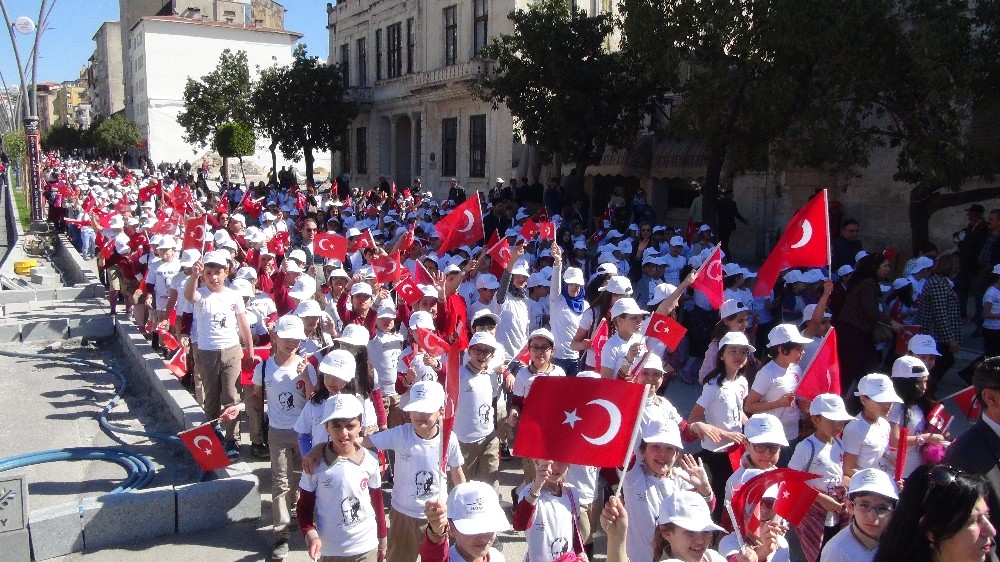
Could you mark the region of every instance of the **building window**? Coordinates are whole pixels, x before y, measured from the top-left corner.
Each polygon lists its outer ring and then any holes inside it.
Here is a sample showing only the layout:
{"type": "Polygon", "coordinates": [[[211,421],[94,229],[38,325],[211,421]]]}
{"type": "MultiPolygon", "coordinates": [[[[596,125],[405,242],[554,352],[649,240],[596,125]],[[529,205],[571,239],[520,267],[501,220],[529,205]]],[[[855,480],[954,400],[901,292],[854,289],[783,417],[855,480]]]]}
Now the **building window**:
{"type": "Polygon", "coordinates": [[[350,86],[350,59],[349,44],[346,43],[340,46],[341,66],[342,81],[345,88],[350,86]]]}
{"type": "Polygon", "coordinates": [[[387,27],[387,36],[388,66],[387,74],[390,79],[402,75],[402,23],[397,23],[387,27]]]}
{"type": "Polygon", "coordinates": [[[445,35],[445,65],[450,66],[455,65],[457,61],[457,9],[454,5],[444,9],[445,35]]]}
{"type": "Polygon", "coordinates": [[[415,39],[414,18],[409,18],[407,21],[407,73],[412,74],[415,70],[415,39]]]}
{"type": "Polygon", "coordinates": [[[458,122],[458,118],[447,118],[442,120],[442,175],[447,176],[455,176],[457,167],[456,164],[457,150],[458,122]]]}
{"type": "Polygon", "coordinates": [[[367,173],[367,127],[359,127],[356,131],[356,143],[357,173],[362,174],[367,173]]]}
{"type": "Polygon", "coordinates": [[[347,173],[351,173],[351,170],[350,131],[348,130],[341,138],[342,144],[341,142],[342,164],[343,172],[347,173]]]}
{"type": "Polygon", "coordinates": [[[470,117],[469,124],[469,132],[470,154],[469,173],[470,177],[476,177],[481,178],[486,176],[486,115],[476,115],[470,117]]]}
{"type": "Polygon", "coordinates": [[[358,78],[357,85],[360,87],[367,87],[367,63],[366,42],[366,38],[359,38],[356,43],[357,53],[357,64],[358,68],[357,72],[358,78]]]}
{"type": "Polygon", "coordinates": [[[382,60],[383,56],[382,47],[382,30],[378,28],[375,32],[375,52],[376,80],[378,81],[383,79],[383,73],[382,60]]]}
{"type": "Polygon", "coordinates": [[[487,27],[488,21],[487,0],[473,0],[474,8],[474,25],[473,56],[480,56],[482,48],[486,46],[487,40],[487,27]]]}

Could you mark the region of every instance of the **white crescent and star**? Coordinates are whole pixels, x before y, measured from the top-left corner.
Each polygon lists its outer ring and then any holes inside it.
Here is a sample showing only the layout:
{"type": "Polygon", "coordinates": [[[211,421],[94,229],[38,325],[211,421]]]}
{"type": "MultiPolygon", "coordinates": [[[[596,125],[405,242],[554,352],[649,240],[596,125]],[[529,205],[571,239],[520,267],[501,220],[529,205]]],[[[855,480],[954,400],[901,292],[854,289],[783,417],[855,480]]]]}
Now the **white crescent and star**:
{"type": "Polygon", "coordinates": [[[652,328],[654,332],[658,333],[662,332],[663,333],[669,333],[669,327],[666,326],[666,322],[662,320],[658,320],[653,324],[652,328]],[[664,326],[661,328],[660,326],[664,326]]]}
{"type": "MultiPolygon", "coordinates": [[[[621,412],[615,404],[607,400],[601,399],[595,399],[586,403],[586,405],[595,405],[601,407],[608,413],[610,420],[607,430],[601,436],[593,437],[581,434],[581,437],[590,443],[596,446],[603,446],[613,440],[618,433],[621,427],[621,412]]],[[[578,415],[576,409],[569,411],[564,411],[565,417],[563,424],[568,425],[575,429],[575,424],[583,419],[578,415]]]]}
{"type": "Polygon", "coordinates": [[[459,228],[458,231],[464,233],[469,232],[475,223],[475,218],[470,210],[464,210],[464,215],[468,220],[468,224],[463,228],[459,228]]]}
{"type": "Polygon", "coordinates": [[[317,246],[320,250],[325,251],[331,251],[333,248],[329,245],[330,239],[325,237],[324,237],[317,240],[317,246]]]}
{"type": "Polygon", "coordinates": [[[212,443],[211,439],[203,435],[201,435],[196,437],[193,441],[193,445],[207,455],[210,455],[212,452],[212,443]],[[208,446],[204,448],[199,446],[199,442],[203,440],[206,442],[208,446]]]}
{"type": "Polygon", "coordinates": [[[722,266],[721,261],[712,261],[706,269],[706,273],[709,278],[718,281],[722,281],[722,266]]]}
{"type": "Polygon", "coordinates": [[[813,232],[812,226],[809,220],[804,220],[802,224],[802,235],[800,239],[794,244],[789,247],[792,249],[797,249],[802,247],[806,245],[811,239],[813,232]]]}

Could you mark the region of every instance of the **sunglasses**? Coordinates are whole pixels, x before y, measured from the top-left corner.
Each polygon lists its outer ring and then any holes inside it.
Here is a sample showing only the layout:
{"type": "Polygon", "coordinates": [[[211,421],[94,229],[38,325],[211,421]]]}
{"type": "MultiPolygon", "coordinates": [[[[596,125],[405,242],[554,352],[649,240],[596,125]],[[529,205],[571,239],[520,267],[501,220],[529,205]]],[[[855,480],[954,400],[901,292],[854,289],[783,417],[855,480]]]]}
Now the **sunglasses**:
{"type": "Polygon", "coordinates": [[[928,486],[923,499],[922,506],[926,503],[932,491],[936,488],[945,489],[955,482],[957,477],[962,471],[945,466],[937,466],[930,469],[928,476],[928,486]]]}

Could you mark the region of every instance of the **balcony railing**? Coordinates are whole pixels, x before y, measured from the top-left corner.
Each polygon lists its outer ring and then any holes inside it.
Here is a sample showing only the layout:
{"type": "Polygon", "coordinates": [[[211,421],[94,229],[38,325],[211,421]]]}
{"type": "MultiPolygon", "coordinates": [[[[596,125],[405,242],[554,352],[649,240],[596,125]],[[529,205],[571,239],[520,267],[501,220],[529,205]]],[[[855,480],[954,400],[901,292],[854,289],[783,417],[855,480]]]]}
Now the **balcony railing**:
{"type": "Polygon", "coordinates": [[[446,66],[419,73],[415,79],[414,86],[419,87],[423,87],[454,82],[470,81],[475,79],[482,74],[487,71],[488,62],[484,60],[472,60],[470,61],[450,66],[446,66]]]}

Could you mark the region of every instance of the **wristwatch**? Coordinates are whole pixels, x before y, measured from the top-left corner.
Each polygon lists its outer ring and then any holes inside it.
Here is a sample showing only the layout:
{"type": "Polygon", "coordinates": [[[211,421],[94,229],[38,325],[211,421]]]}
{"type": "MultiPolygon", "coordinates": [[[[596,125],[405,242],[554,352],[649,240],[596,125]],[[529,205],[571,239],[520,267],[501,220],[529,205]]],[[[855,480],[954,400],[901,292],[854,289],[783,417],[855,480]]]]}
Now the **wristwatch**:
{"type": "Polygon", "coordinates": [[[918,447],[923,446],[926,442],[926,441],[923,436],[919,435],[916,438],[916,443],[918,447]]]}

